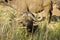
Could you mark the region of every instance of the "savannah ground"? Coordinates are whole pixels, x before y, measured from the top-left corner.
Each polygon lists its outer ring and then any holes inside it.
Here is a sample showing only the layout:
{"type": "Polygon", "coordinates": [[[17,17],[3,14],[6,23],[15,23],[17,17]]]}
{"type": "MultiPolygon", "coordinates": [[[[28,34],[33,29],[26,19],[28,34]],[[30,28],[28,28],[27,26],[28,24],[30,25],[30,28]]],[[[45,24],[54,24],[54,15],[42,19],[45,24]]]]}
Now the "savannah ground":
{"type": "MultiPolygon", "coordinates": [[[[39,24],[39,25],[38,29],[37,29],[35,34],[33,36],[32,34],[29,36],[27,36],[26,28],[22,27],[19,23],[20,14],[19,16],[20,12],[17,11],[10,7],[2,5],[0,5],[0,40],[60,40],[60,22],[59,18],[60,14],[59,15],[60,11],[60,10],[59,10],[55,8],[57,6],[52,7],[54,8],[52,12],[54,13],[52,14],[56,16],[54,17],[52,17],[52,19],[49,25],[47,25],[47,30],[46,28],[46,24],[45,20],[41,21],[39,24]],[[48,33],[46,35],[46,30],[48,33]],[[46,36],[47,36],[47,37],[46,38],[46,36]]],[[[42,13],[43,13],[43,12],[42,11],[42,13]]],[[[44,13],[45,13],[45,12],[44,11],[44,13]]],[[[42,14],[41,13],[41,15],[42,15],[42,14]]],[[[44,14],[43,15],[44,17],[44,14]]]]}

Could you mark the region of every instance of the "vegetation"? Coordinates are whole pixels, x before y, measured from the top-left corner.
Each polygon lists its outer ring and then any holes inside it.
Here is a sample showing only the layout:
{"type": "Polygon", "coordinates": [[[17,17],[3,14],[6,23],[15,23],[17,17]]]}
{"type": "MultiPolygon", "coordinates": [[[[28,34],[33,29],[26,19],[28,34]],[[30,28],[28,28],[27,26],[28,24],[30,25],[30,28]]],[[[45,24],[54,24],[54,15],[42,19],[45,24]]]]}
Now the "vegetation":
{"type": "Polygon", "coordinates": [[[45,21],[40,22],[39,24],[39,28],[37,29],[35,34],[33,34],[27,35],[26,28],[24,28],[19,24],[19,20],[17,19],[19,19],[19,15],[20,13],[13,9],[9,7],[5,7],[5,8],[2,6],[0,6],[0,40],[60,40],[60,21],[54,22],[55,23],[52,22],[48,25],[47,26],[45,21]],[[47,35],[46,33],[47,31],[47,35]],[[46,27],[47,27],[47,28],[46,29],[46,27]]]}

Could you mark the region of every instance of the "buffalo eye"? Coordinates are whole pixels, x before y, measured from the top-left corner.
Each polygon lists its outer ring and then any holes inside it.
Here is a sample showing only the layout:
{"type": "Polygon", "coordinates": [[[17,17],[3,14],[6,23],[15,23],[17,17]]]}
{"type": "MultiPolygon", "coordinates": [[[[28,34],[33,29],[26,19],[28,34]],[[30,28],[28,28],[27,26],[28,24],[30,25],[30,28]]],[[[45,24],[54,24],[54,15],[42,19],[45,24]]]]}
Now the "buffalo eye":
{"type": "Polygon", "coordinates": [[[8,0],[11,1],[13,0],[8,0]]]}
{"type": "Polygon", "coordinates": [[[4,1],[8,3],[8,0],[6,0],[4,1]]]}

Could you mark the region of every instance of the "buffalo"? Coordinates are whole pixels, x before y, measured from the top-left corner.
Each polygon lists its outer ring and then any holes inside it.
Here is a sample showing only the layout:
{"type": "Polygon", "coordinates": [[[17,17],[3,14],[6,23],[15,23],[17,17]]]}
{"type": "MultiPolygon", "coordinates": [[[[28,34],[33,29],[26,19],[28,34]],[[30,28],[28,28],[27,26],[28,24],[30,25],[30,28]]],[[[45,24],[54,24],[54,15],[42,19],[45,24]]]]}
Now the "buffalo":
{"type": "MultiPolygon", "coordinates": [[[[27,26],[27,30],[28,29],[32,30],[32,27],[36,27],[32,24],[34,24],[34,22],[39,22],[41,20],[40,17],[41,19],[40,13],[45,10],[46,19],[47,23],[49,23],[52,15],[52,12],[51,12],[53,8],[52,5],[52,1],[50,0],[3,0],[5,4],[11,7],[20,12],[23,12],[23,15],[26,14],[25,17],[27,15],[26,19],[20,23],[22,23],[22,24],[27,26]],[[31,17],[30,18],[30,16],[31,16],[31,17]],[[27,19],[27,17],[28,17],[28,18],[27,19]],[[25,22],[25,23],[24,24],[24,22],[25,22]]],[[[37,23],[35,24],[38,25],[37,23]]],[[[20,17],[21,17],[21,16],[20,15],[20,17]]],[[[22,20],[22,19],[21,18],[21,20],[22,20]]]]}

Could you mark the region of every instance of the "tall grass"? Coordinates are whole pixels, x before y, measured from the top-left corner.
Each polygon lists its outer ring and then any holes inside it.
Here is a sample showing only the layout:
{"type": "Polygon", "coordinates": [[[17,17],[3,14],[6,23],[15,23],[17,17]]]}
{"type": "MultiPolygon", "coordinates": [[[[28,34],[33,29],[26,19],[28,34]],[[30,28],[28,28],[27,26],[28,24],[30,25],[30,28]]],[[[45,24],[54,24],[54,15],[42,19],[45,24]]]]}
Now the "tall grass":
{"type": "MultiPolygon", "coordinates": [[[[3,8],[3,6],[2,7],[0,7],[0,40],[46,40],[46,32],[47,30],[46,30],[46,22],[45,21],[43,21],[39,23],[39,26],[38,29],[37,29],[35,34],[30,34],[30,35],[27,35],[26,28],[21,28],[22,26],[19,24],[19,21],[17,19],[19,19],[20,16],[19,15],[20,13],[17,12],[18,12],[12,9],[8,9],[7,8],[5,9],[3,8]]],[[[60,40],[60,21],[56,23],[56,25],[51,23],[48,25],[48,34],[47,34],[47,40],[60,40]],[[56,26],[57,25],[57,26],[56,26]]]]}

